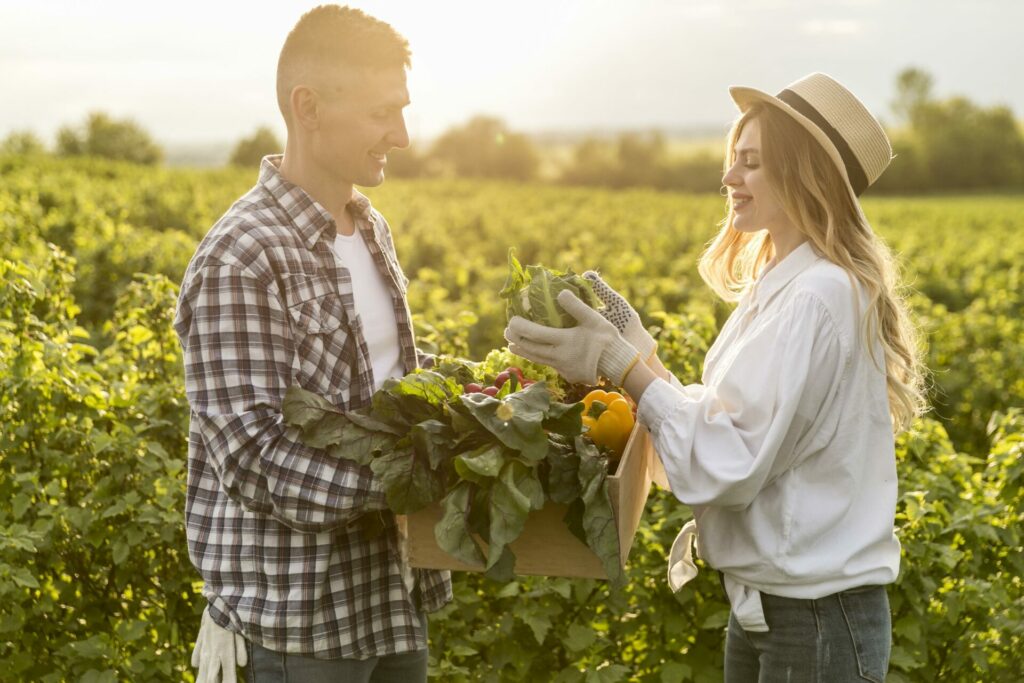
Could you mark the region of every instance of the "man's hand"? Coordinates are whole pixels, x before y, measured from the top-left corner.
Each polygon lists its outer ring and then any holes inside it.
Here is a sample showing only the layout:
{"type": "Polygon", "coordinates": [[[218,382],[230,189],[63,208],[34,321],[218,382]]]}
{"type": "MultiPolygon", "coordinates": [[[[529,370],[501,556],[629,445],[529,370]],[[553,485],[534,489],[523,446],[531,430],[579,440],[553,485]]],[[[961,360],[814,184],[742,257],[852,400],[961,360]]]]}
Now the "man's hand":
{"type": "Polygon", "coordinates": [[[244,639],[241,635],[217,625],[212,619],[208,607],[203,613],[200,628],[191,660],[192,667],[198,668],[196,683],[216,683],[221,680],[225,683],[237,683],[236,666],[245,667],[247,663],[247,651],[244,639]]]}
{"type": "Polygon", "coordinates": [[[574,383],[596,384],[598,373],[620,386],[628,372],[639,359],[639,351],[624,339],[614,325],[568,290],[564,290],[558,294],[558,303],[580,324],[571,328],[553,328],[539,325],[518,316],[513,317],[505,331],[505,337],[512,353],[552,367],[568,381],[574,383]]]}
{"type": "Polygon", "coordinates": [[[600,311],[603,316],[617,328],[625,340],[634,346],[641,355],[641,360],[647,362],[656,349],[657,343],[643,325],[637,312],[625,298],[606,283],[597,272],[589,270],[583,273],[583,277],[592,283],[594,293],[601,300],[605,307],[600,311]]]}

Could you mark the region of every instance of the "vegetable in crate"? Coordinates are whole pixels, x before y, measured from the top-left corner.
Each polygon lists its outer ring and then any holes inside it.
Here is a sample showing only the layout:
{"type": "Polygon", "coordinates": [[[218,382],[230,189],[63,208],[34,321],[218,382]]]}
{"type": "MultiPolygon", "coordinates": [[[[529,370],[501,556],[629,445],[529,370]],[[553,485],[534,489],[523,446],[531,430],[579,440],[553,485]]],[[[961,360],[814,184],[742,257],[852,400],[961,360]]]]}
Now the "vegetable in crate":
{"type": "Polygon", "coordinates": [[[556,299],[561,290],[570,290],[579,298],[593,308],[598,308],[602,303],[594,293],[591,282],[570,270],[563,273],[551,270],[539,265],[529,265],[524,269],[515,256],[513,247],[509,252],[509,274],[500,296],[507,301],[506,310],[507,320],[517,315],[536,323],[550,327],[563,328],[576,326],[577,321],[563,309],[556,299]]]}
{"type": "Polygon", "coordinates": [[[618,458],[622,455],[635,423],[631,406],[621,394],[595,389],[585,396],[582,401],[584,408],[582,422],[588,429],[586,435],[598,445],[608,447],[618,458]]]}

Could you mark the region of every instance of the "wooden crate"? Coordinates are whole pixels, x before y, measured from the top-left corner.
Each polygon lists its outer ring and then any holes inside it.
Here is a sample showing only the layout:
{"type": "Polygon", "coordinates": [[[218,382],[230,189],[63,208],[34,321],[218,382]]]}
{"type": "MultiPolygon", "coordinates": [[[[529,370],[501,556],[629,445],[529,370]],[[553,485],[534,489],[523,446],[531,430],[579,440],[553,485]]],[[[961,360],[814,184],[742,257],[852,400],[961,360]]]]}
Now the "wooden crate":
{"type": "MultiPolygon", "coordinates": [[[[509,545],[516,558],[515,573],[526,575],[607,579],[607,575],[597,555],[571,533],[563,521],[568,506],[549,502],[543,509],[529,514],[522,534],[509,545]]],[[[653,456],[651,441],[647,430],[638,424],[632,433],[615,473],[608,478],[608,491],[618,530],[620,562],[625,566],[651,485],[647,459],[653,456]]],[[[436,543],[434,529],[442,515],[441,505],[436,503],[407,517],[409,540],[409,558],[411,567],[481,572],[485,569],[482,564],[475,566],[464,563],[441,550],[436,543]]],[[[478,542],[486,549],[486,545],[477,537],[478,542]]]]}

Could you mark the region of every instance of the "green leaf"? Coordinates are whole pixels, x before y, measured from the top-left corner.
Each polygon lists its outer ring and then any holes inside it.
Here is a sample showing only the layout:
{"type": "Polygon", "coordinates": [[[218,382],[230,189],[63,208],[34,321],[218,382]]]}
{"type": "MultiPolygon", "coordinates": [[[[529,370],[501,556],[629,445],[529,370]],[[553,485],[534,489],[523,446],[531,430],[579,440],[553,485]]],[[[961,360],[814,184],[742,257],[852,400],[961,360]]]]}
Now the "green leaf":
{"type": "Polygon", "coordinates": [[[510,249],[508,256],[509,270],[506,282],[498,296],[506,300],[506,312],[507,320],[516,315],[546,326],[562,328],[575,326],[578,322],[557,303],[557,295],[564,290],[570,290],[591,307],[597,308],[602,304],[593,292],[592,283],[571,271],[563,273],[535,265],[527,266],[525,270],[514,255],[514,249],[510,249]]]}
{"type": "Polygon", "coordinates": [[[692,667],[682,662],[667,662],[661,667],[660,676],[661,683],[677,683],[681,681],[691,680],[693,674],[692,667]]]}
{"type": "MultiPolygon", "coordinates": [[[[514,579],[515,556],[511,549],[506,546],[503,547],[500,555],[494,563],[486,569],[484,576],[490,580],[500,583],[506,583],[514,579]]],[[[489,550],[493,554],[493,549],[489,550]]]]}
{"type": "Polygon", "coordinates": [[[566,648],[571,652],[578,652],[589,648],[596,640],[596,635],[593,629],[573,622],[568,628],[566,635],[562,641],[566,648]]]}
{"type": "Polygon", "coordinates": [[[364,429],[370,431],[389,433],[398,436],[403,436],[404,432],[397,428],[382,420],[379,420],[370,415],[365,414],[364,410],[357,410],[345,413],[345,417],[351,422],[364,429]]]}
{"type": "Polygon", "coordinates": [[[442,502],[443,516],[435,527],[435,538],[440,548],[450,555],[469,565],[480,566],[485,565],[485,558],[477,543],[470,535],[468,524],[469,504],[473,486],[470,482],[464,481],[456,485],[445,497],[442,502]]]}
{"type": "Polygon", "coordinates": [[[607,489],[607,459],[601,456],[597,450],[582,437],[577,437],[576,441],[581,460],[579,474],[583,502],[585,507],[582,521],[588,545],[598,556],[613,586],[622,586],[625,582],[625,576],[620,564],[617,528],[607,489]]]}
{"type": "Polygon", "coordinates": [[[617,664],[612,664],[604,667],[588,671],[586,678],[586,683],[619,683],[624,680],[626,680],[630,673],[629,667],[617,664]]]}
{"type": "Polygon", "coordinates": [[[538,644],[543,644],[545,638],[552,626],[552,622],[548,616],[535,612],[527,612],[520,615],[520,619],[530,628],[533,633],[535,639],[538,644]]]}
{"type": "Polygon", "coordinates": [[[25,567],[20,567],[11,572],[11,578],[15,584],[24,588],[38,589],[40,586],[35,576],[33,576],[29,569],[25,567]]]}
{"type": "Polygon", "coordinates": [[[547,495],[554,502],[567,505],[578,498],[582,491],[578,476],[580,457],[573,450],[552,442],[550,446],[547,458],[547,495]]]}
{"type": "Polygon", "coordinates": [[[17,520],[21,519],[32,503],[31,499],[27,495],[20,493],[11,498],[11,507],[13,518],[17,520]]]}
{"type": "Polygon", "coordinates": [[[452,450],[453,433],[444,422],[434,419],[424,421],[413,426],[410,433],[413,446],[418,456],[426,459],[431,470],[436,470],[449,456],[452,450]]]}
{"type": "Polygon", "coordinates": [[[548,438],[542,424],[550,404],[550,395],[542,384],[535,384],[500,401],[484,394],[470,394],[461,396],[461,402],[478,421],[482,425],[508,447],[520,452],[527,460],[540,461],[546,456],[548,448],[548,438]],[[511,416],[508,420],[497,416],[498,408],[503,405],[508,407],[511,416]]]}
{"type": "Polygon", "coordinates": [[[342,411],[327,400],[312,392],[306,390],[297,385],[292,385],[287,390],[282,406],[282,412],[285,423],[303,430],[313,426],[330,415],[342,415],[342,411]]]}
{"type": "Polygon", "coordinates": [[[115,540],[113,543],[112,554],[112,558],[115,565],[121,565],[128,557],[130,553],[130,546],[125,542],[121,540],[115,540]]]}
{"type": "Polygon", "coordinates": [[[456,472],[461,478],[480,484],[484,483],[486,479],[494,479],[498,477],[507,459],[505,455],[506,449],[500,444],[486,444],[470,452],[458,455],[454,460],[454,465],[456,472]]]}
{"type": "MultiPolygon", "coordinates": [[[[339,432],[335,443],[327,448],[328,452],[335,457],[347,459],[364,466],[369,465],[375,457],[381,453],[393,451],[400,438],[389,432],[383,431],[371,431],[352,422],[346,422],[339,432]]],[[[307,443],[305,437],[303,433],[303,441],[307,443]]]]}
{"type": "Polygon", "coordinates": [[[109,669],[101,671],[90,669],[79,679],[79,683],[118,683],[117,672],[109,669]]]}
{"type": "Polygon", "coordinates": [[[391,510],[399,514],[410,514],[419,510],[442,497],[445,491],[444,482],[440,475],[431,471],[427,460],[416,455],[415,451],[410,448],[399,448],[373,460],[370,466],[374,473],[380,480],[385,492],[388,506],[391,510]]]}
{"type": "Polygon", "coordinates": [[[716,630],[721,629],[727,625],[729,620],[729,609],[718,609],[706,617],[701,623],[699,628],[709,630],[716,630]]]}
{"type": "Polygon", "coordinates": [[[506,545],[516,539],[521,534],[530,511],[540,509],[544,502],[543,490],[534,470],[516,460],[511,460],[504,465],[491,493],[489,512],[490,517],[489,538],[488,569],[496,565],[504,552],[506,545]]]}
{"type": "Polygon", "coordinates": [[[568,404],[557,402],[552,402],[548,410],[547,416],[543,423],[543,427],[547,430],[568,437],[574,437],[583,433],[582,417],[584,406],[582,402],[568,404]]]}

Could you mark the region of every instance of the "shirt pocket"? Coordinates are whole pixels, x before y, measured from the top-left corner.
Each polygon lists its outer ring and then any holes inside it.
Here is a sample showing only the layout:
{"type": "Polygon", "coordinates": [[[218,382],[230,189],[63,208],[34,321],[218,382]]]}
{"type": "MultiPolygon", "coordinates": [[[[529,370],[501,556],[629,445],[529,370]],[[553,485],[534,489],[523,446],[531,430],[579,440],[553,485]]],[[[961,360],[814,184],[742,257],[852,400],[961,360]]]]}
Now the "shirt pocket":
{"type": "Polygon", "coordinates": [[[340,295],[335,290],[330,280],[323,277],[292,275],[285,279],[285,300],[295,346],[294,368],[302,387],[319,394],[341,406],[348,402],[352,374],[357,363],[355,341],[351,328],[352,324],[340,295]]]}

